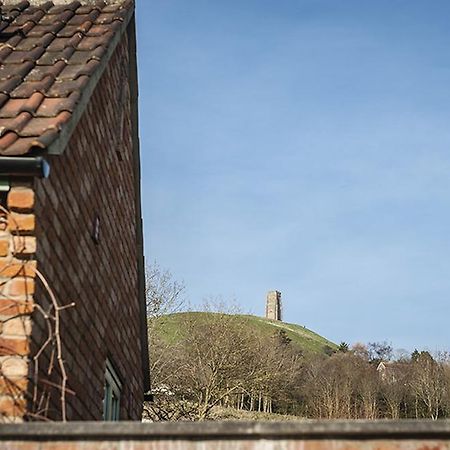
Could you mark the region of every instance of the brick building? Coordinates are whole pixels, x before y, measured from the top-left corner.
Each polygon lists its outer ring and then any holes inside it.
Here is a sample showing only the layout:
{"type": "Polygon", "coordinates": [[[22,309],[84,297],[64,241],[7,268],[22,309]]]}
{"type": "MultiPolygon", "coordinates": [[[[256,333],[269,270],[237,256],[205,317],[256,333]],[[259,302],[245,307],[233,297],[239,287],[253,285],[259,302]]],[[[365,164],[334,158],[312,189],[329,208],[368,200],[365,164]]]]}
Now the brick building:
{"type": "Polygon", "coordinates": [[[115,0],[105,2],[56,0],[52,2],[5,0],[1,3],[0,36],[0,421],[20,421],[25,419],[88,420],[139,420],[144,394],[149,388],[141,219],[134,14],[133,1],[115,0]]]}

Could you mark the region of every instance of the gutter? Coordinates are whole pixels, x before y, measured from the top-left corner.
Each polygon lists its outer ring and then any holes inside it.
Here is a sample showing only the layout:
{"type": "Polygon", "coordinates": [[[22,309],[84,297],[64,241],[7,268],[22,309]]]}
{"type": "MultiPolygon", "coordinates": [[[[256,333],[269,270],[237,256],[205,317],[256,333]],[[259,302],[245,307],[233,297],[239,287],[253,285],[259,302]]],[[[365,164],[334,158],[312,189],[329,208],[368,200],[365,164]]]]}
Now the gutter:
{"type": "Polygon", "coordinates": [[[22,176],[31,177],[48,178],[50,167],[46,160],[42,156],[35,157],[13,156],[0,156],[0,176],[14,176],[20,177],[22,176]]]}
{"type": "Polygon", "coordinates": [[[49,175],[50,167],[47,161],[41,156],[32,157],[18,156],[0,156],[0,191],[9,191],[10,187],[9,177],[28,177],[47,178],[49,175]]]}

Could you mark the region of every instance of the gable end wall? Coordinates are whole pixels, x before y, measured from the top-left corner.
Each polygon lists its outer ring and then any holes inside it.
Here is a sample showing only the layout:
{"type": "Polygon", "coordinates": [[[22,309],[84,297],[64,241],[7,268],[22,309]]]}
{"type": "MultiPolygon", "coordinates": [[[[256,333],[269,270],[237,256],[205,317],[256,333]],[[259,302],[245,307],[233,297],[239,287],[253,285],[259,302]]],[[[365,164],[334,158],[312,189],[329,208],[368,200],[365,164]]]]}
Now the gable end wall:
{"type": "MultiPolygon", "coordinates": [[[[68,387],[76,395],[67,394],[67,420],[98,420],[102,418],[105,363],[108,357],[122,380],[121,420],[140,420],[144,388],[143,379],[138,276],[138,250],[136,228],[135,187],[130,99],[128,80],[129,60],[127,34],[124,33],[64,153],[60,156],[48,157],[52,171],[48,179],[35,181],[36,203],[35,210],[38,266],[54,291],[60,304],[76,303],[74,307],[61,312],[61,336],[63,355],[68,376],[68,387]],[[95,242],[92,236],[96,217],[99,221],[99,242],[95,242]]],[[[32,352],[36,352],[46,337],[44,321],[35,316],[32,333],[32,352]]],[[[58,390],[53,389],[50,400],[51,417],[60,419],[60,403],[58,390]]],[[[35,297],[36,302],[45,304],[47,295],[42,287],[38,284],[35,297]]],[[[48,367],[49,352],[42,357],[41,372],[48,367]]],[[[59,376],[56,370],[54,381],[58,384],[59,376]]]]}

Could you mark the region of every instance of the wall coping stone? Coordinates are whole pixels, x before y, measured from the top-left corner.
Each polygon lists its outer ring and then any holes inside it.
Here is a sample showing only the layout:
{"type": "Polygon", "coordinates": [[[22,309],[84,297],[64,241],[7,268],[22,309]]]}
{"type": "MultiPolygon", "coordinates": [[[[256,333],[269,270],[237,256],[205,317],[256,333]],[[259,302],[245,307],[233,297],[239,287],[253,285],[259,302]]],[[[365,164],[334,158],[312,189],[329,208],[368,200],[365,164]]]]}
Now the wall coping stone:
{"type": "Polygon", "coordinates": [[[431,439],[450,440],[450,420],[378,420],[374,421],[360,420],[306,420],[291,422],[245,422],[239,421],[203,422],[176,422],[154,423],[126,422],[67,422],[8,424],[0,425],[0,441],[102,441],[111,440],[144,441],[169,439],[199,441],[225,439],[254,440],[259,439],[269,439],[278,440],[282,439],[321,440],[333,439],[358,440],[402,440],[431,439]]]}

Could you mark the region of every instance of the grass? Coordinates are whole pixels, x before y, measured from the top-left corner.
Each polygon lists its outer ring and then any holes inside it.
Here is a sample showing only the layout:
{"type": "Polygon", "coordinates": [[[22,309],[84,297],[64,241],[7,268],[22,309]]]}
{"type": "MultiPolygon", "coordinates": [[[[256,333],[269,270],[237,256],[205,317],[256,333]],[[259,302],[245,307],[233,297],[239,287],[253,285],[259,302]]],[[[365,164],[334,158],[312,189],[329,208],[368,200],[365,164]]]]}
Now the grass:
{"type": "Polygon", "coordinates": [[[291,340],[293,345],[299,347],[304,350],[312,352],[322,352],[325,346],[329,346],[333,349],[337,349],[337,345],[325,338],[301,325],[286,323],[279,321],[268,320],[268,319],[255,316],[245,316],[254,327],[260,329],[263,334],[271,334],[281,329],[285,331],[287,335],[291,340]]]}
{"type": "Polygon", "coordinates": [[[212,411],[210,420],[221,421],[228,421],[226,420],[234,421],[238,420],[243,421],[301,421],[306,419],[299,416],[271,413],[258,412],[256,411],[239,410],[232,408],[214,407],[212,411]]]}
{"type": "MultiPolygon", "coordinates": [[[[323,353],[326,346],[336,349],[337,345],[314,332],[300,325],[281,322],[250,315],[232,315],[231,317],[235,318],[237,323],[244,323],[245,326],[252,327],[256,335],[267,336],[273,335],[279,330],[284,330],[286,334],[291,340],[291,344],[304,352],[311,353],[323,353]]],[[[175,342],[182,336],[183,332],[182,327],[183,319],[195,317],[200,323],[214,313],[208,312],[185,312],[167,315],[159,318],[156,329],[163,339],[170,343],[175,342]]]]}

